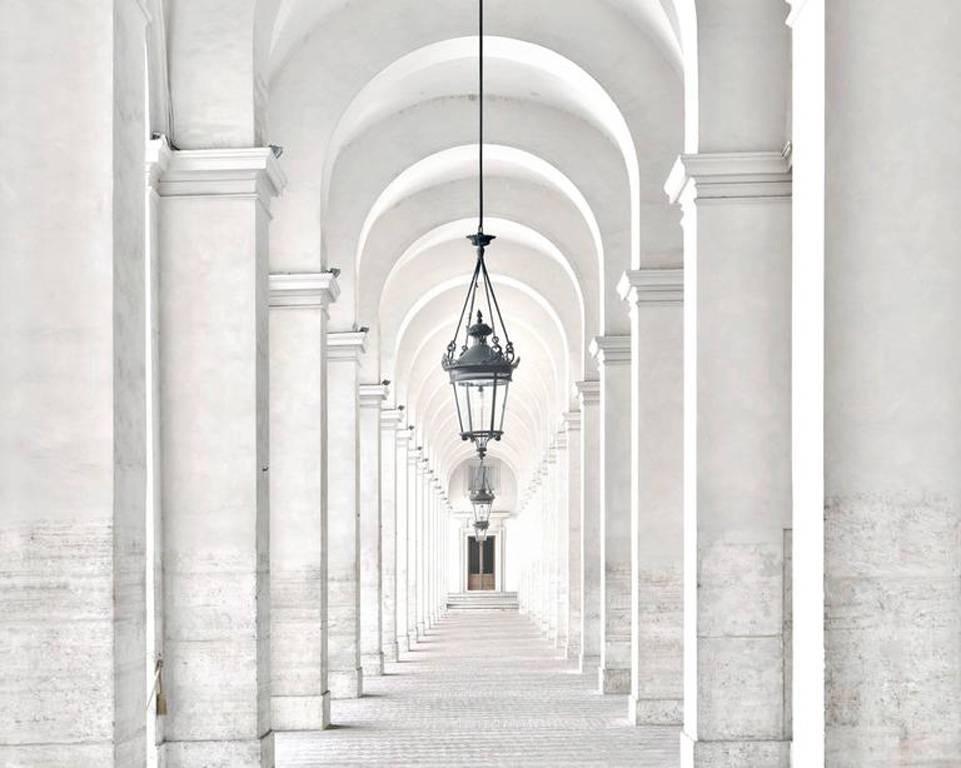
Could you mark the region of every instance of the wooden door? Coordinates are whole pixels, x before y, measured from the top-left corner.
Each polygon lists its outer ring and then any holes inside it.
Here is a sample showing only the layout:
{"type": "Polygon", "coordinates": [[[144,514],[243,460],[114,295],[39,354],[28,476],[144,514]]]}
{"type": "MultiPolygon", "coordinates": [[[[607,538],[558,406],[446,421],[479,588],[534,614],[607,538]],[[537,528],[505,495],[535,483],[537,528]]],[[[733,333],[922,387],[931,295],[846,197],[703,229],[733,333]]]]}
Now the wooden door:
{"type": "Polygon", "coordinates": [[[467,588],[471,591],[492,591],[496,589],[495,562],[495,536],[488,536],[481,546],[474,536],[467,536],[467,563],[468,567],[467,582],[467,588]]]}

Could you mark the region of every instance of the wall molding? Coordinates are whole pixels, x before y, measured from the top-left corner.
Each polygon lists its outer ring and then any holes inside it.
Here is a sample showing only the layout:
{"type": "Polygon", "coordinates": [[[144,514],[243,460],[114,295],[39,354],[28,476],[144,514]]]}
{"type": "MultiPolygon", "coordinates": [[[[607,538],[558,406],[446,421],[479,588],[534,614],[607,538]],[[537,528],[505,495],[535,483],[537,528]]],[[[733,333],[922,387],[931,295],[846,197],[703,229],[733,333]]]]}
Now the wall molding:
{"type": "Polygon", "coordinates": [[[171,152],[166,170],[159,180],[158,190],[161,197],[201,197],[205,196],[255,198],[268,207],[270,199],[280,194],[286,185],[286,178],[272,150],[268,147],[176,150],[171,152]]]}

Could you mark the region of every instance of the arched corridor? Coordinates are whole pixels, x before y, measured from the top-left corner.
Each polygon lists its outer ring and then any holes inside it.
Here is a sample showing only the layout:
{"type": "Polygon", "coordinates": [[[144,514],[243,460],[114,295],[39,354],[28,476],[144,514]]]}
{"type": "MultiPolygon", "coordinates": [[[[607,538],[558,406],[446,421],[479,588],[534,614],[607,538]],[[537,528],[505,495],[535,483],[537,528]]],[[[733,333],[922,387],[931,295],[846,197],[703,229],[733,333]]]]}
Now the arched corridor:
{"type": "Polygon", "coordinates": [[[947,0],[290,0],[2,0],[0,13],[0,768],[283,768],[294,765],[646,765],[668,768],[939,768],[961,765],[961,189],[961,2],[947,0]]]}
{"type": "Polygon", "coordinates": [[[364,697],[343,704],[337,727],[330,731],[293,735],[276,745],[279,764],[304,767],[352,765],[377,766],[413,765],[431,766],[512,765],[537,766],[596,766],[658,768],[673,764],[678,732],[676,727],[631,728],[616,697],[598,695],[591,679],[577,673],[576,665],[551,645],[527,618],[512,611],[465,610],[448,613],[411,652],[401,653],[399,661],[386,664],[385,674],[372,682],[364,697]]]}

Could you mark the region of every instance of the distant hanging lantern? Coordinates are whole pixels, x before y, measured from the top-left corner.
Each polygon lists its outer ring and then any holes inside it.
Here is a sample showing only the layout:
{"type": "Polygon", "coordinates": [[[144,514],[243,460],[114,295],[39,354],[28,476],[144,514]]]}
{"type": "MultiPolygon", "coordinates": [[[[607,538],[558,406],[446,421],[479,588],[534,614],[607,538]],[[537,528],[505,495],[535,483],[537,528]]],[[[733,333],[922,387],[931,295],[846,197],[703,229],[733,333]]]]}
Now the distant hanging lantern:
{"type": "Polygon", "coordinates": [[[474,468],[471,486],[469,493],[469,498],[473,508],[475,528],[478,524],[483,524],[485,531],[488,525],[495,496],[491,484],[489,469],[482,460],[479,465],[474,468]]]}
{"type": "Polygon", "coordinates": [[[479,213],[477,233],[467,236],[476,249],[476,262],[454,334],[442,359],[442,367],[449,375],[454,394],[461,438],[474,442],[479,456],[484,459],[489,441],[501,439],[508,392],[513,372],[520,361],[515,355],[485,263],[485,249],[495,237],[483,232],[484,206],[483,181],[483,0],[479,0],[480,15],[479,32],[479,213]],[[458,332],[467,318],[464,341],[456,358],[458,332]],[[484,322],[481,305],[486,305],[488,323],[484,322]],[[498,333],[498,325],[505,339],[503,348],[498,333]]]}
{"type": "Polygon", "coordinates": [[[488,521],[474,523],[475,540],[480,544],[486,540],[489,523],[488,521]]]}

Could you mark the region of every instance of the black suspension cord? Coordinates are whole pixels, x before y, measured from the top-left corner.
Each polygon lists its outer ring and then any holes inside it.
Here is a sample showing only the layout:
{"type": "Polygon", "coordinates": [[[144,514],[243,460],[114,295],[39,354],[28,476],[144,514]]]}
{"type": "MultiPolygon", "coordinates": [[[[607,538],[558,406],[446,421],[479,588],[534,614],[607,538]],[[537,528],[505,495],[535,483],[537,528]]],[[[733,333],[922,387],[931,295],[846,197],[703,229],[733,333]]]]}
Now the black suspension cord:
{"type": "Polygon", "coordinates": [[[478,233],[483,233],[484,207],[484,165],[483,106],[484,92],[483,88],[484,82],[483,70],[484,66],[484,36],[483,25],[484,21],[483,0],[479,0],[479,96],[478,100],[479,114],[479,212],[478,233]]]}

